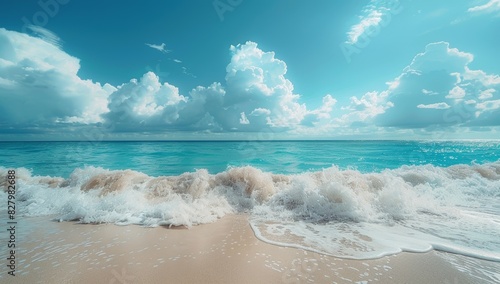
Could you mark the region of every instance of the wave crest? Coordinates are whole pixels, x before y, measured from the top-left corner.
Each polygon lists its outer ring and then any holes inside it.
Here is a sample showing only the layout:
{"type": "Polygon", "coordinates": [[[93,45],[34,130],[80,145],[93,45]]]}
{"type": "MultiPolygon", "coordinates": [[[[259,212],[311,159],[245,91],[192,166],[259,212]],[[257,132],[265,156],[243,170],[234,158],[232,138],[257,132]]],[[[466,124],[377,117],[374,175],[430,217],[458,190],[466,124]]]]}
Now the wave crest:
{"type": "MultiPolygon", "coordinates": [[[[95,167],[76,168],[69,178],[32,176],[30,171],[23,168],[17,169],[17,178],[21,184],[19,193],[27,204],[40,204],[40,207],[20,205],[26,215],[57,214],[63,213],[67,207],[62,202],[48,198],[54,192],[61,194],[59,200],[75,198],[90,199],[97,204],[123,196],[140,195],[142,201],[133,200],[134,203],[145,202],[140,208],[147,209],[149,203],[171,205],[167,204],[176,198],[195,200],[201,200],[210,196],[226,201],[232,211],[252,210],[257,206],[267,208],[266,214],[278,215],[296,220],[303,219],[318,222],[326,222],[334,220],[342,220],[379,222],[385,220],[401,220],[411,218],[417,212],[447,213],[450,207],[475,205],[472,196],[495,197],[500,196],[500,162],[481,165],[459,165],[443,168],[428,165],[424,166],[406,166],[393,170],[386,170],[380,173],[364,173],[354,170],[341,170],[335,166],[316,172],[309,172],[293,175],[282,175],[265,172],[253,167],[236,167],[217,174],[209,174],[206,168],[176,176],[151,177],[143,173],[131,170],[112,171],[95,167]]],[[[7,169],[0,167],[0,178],[5,188],[7,169]]],[[[100,222],[115,222],[104,214],[102,218],[96,217],[100,222]]],[[[109,212],[116,212],[115,207],[119,204],[110,204],[109,212]]],[[[139,216],[143,213],[130,211],[125,213],[139,216]]]]}

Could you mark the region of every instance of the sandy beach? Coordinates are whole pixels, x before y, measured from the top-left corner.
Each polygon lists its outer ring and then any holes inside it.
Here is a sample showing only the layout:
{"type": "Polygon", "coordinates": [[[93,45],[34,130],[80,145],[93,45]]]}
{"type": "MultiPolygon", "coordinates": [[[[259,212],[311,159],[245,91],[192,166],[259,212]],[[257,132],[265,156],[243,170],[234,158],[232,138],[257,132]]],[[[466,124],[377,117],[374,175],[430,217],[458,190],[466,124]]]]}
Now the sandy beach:
{"type": "MultiPolygon", "coordinates": [[[[467,273],[462,272],[437,252],[419,253],[402,253],[373,260],[357,260],[341,259],[293,248],[279,247],[262,242],[255,237],[247,221],[248,215],[230,215],[214,223],[186,228],[148,228],[137,226],[119,226],[108,224],[93,225],[50,221],[50,217],[42,217],[23,219],[18,224],[16,277],[9,276],[3,265],[1,277],[3,283],[482,283],[467,273]]],[[[481,261],[486,265],[498,268],[500,264],[481,261]]],[[[466,263],[467,257],[453,256],[455,260],[463,258],[466,263]]],[[[2,259],[5,259],[5,250],[2,250],[2,259]]]]}

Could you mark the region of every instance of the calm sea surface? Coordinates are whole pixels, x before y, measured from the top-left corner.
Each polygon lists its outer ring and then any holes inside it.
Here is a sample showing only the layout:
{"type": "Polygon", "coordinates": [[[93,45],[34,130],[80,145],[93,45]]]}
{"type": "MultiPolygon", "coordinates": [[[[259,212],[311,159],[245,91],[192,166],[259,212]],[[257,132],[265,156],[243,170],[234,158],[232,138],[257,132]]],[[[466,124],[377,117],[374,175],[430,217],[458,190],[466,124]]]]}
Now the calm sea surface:
{"type": "Polygon", "coordinates": [[[406,141],[293,141],[251,142],[247,141],[237,142],[208,142],[0,142],[0,166],[9,167],[24,167],[32,170],[32,174],[67,177],[75,168],[90,166],[113,170],[133,169],[152,176],[175,175],[204,168],[211,173],[219,173],[230,167],[249,165],[268,172],[288,174],[319,170],[335,165],[342,169],[356,169],[362,172],[379,172],[385,169],[394,169],[406,165],[419,165],[430,164],[442,167],[459,164],[494,162],[500,159],[500,141],[480,142],[428,142],[406,141]]]}

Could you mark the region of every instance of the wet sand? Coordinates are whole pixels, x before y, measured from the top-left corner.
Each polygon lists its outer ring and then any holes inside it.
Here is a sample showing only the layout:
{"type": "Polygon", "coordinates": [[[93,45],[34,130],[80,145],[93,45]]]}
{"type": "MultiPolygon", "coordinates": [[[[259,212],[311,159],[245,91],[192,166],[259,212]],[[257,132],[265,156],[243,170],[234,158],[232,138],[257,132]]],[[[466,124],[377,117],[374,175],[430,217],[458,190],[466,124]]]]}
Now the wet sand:
{"type": "MultiPolygon", "coordinates": [[[[276,283],[481,283],[466,272],[462,272],[439,252],[417,253],[402,253],[373,260],[353,260],[336,258],[298,249],[274,246],[258,240],[249,226],[246,215],[230,215],[214,223],[187,228],[146,228],[138,226],[118,226],[110,224],[86,225],[68,222],[54,222],[48,217],[28,218],[18,222],[16,236],[17,256],[16,277],[8,275],[6,266],[2,264],[0,279],[3,283],[276,283]]],[[[6,262],[7,249],[5,245],[0,252],[1,258],[6,262]]],[[[495,268],[500,268],[500,264],[483,262],[495,268]]],[[[457,260],[469,258],[461,256],[453,256],[457,260]]],[[[2,233],[2,243],[6,243],[5,239],[2,233]]]]}

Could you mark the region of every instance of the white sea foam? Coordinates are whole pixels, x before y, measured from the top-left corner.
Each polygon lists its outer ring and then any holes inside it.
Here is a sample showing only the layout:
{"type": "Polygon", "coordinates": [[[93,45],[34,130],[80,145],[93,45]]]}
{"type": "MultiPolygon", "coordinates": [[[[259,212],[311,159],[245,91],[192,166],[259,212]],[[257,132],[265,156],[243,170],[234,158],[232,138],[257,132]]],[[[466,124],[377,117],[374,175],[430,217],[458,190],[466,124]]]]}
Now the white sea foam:
{"type": "MultiPolygon", "coordinates": [[[[347,258],[373,258],[402,251],[425,251],[437,249],[500,262],[500,209],[498,205],[500,194],[500,162],[479,165],[460,165],[444,168],[433,166],[407,166],[378,173],[364,173],[354,170],[341,170],[335,166],[316,172],[310,172],[294,175],[278,175],[264,172],[254,167],[238,167],[213,175],[204,169],[176,176],[153,177],[132,170],[114,171],[94,167],[76,168],[69,178],[33,176],[27,169],[17,169],[17,204],[22,214],[29,216],[56,215],[59,220],[92,223],[138,224],[148,226],[171,225],[193,225],[213,222],[225,215],[237,212],[247,212],[251,214],[250,222],[257,237],[264,241],[280,245],[296,247],[347,258]]],[[[5,187],[7,169],[0,167],[0,180],[5,187]]]]}

